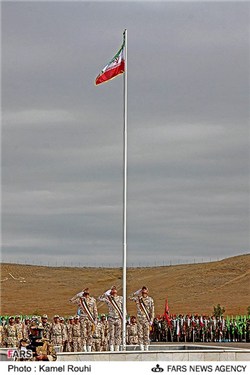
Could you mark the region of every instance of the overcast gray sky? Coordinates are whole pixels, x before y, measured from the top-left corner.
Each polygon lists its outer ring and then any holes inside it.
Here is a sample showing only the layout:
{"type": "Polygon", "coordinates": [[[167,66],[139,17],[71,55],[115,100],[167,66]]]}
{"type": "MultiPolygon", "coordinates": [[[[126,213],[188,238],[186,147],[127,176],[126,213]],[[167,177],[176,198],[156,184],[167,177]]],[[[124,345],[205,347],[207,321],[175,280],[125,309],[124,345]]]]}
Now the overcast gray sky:
{"type": "Polygon", "coordinates": [[[121,76],[105,84],[95,87],[94,82],[96,77],[121,46],[123,29],[128,29],[128,226],[127,256],[129,265],[149,265],[217,259],[249,252],[249,145],[249,95],[249,40],[250,6],[249,2],[47,2],[28,2],[2,2],[2,260],[42,264],[122,265],[123,81],[121,76]]]}

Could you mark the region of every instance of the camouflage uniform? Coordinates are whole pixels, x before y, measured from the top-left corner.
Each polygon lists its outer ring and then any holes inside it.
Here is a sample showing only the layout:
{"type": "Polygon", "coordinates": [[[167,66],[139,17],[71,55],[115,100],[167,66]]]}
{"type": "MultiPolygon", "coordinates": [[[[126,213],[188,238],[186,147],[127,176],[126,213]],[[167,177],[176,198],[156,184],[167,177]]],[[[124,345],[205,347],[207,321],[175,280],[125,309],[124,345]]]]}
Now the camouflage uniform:
{"type": "Polygon", "coordinates": [[[130,324],[127,325],[127,344],[130,345],[137,345],[138,343],[138,326],[136,320],[132,319],[132,317],[131,316],[130,324]]]}
{"type": "Polygon", "coordinates": [[[17,331],[17,336],[18,344],[23,338],[23,324],[20,320],[20,316],[16,316],[15,320],[15,324],[17,331]]]}
{"type": "Polygon", "coordinates": [[[2,325],[0,325],[0,348],[4,347],[4,343],[3,339],[4,337],[4,329],[2,325]]]}
{"type": "Polygon", "coordinates": [[[70,300],[72,303],[76,303],[80,309],[80,322],[81,324],[83,351],[91,351],[92,344],[93,340],[93,334],[98,315],[96,302],[95,298],[89,296],[89,289],[85,288],[82,293],[79,293],[70,300]]]}
{"type": "MultiPolygon", "coordinates": [[[[56,361],[57,357],[55,349],[53,344],[46,339],[42,339],[43,345],[36,348],[36,354],[37,356],[42,355],[47,357],[47,359],[43,359],[41,360],[56,361]]],[[[36,356],[35,359],[35,361],[39,360],[36,356]]]]}
{"type": "Polygon", "coordinates": [[[66,347],[66,351],[69,352],[73,352],[73,337],[72,333],[73,325],[74,324],[73,321],[73,317],[70,317],[67,323],[66,324],[67,333],[68,339],[66,347]]]}
{"type": "Polygon", "coordinates": [[[93,342],[92,347],[93,351],[101,351],[101,343],[103,342],[103,338],[104,334],[102,322],[98,321],[95,327],[95,331],[93,335],[93,342]]]}
{"type": "Polygon", "coordinates": [[[51,323],[47,321],[48,317],[46,314],[42,316],[42,324],[44,329],[43,332],[43,337],[47,339],[51,338],[50,337],[50,332],[52,324],[53,323],[51,323]]]}
{"type": "MultiPolygon", "coordinates": [[[[115,348],[115,351],[119,351],[119,347],[121,343],[122,320],[120,314],[118,310],[115,306],[119,306],[118,307],[121,313],[122,311],[123,307],[123,299],[121,296],[109,294],[109,295],[105,294],[101,296],[100,295],[99,300],[106,303],[108,307],[109,311],[108,313],[109,333],[109,348],[112,352],[115,348]]],[[[111,288],[111,292],[112,294],[112,290],[116,290],[116,286],[111,288]]]]}
{"type": "Polygon", "coordinates": [[[102,330],[103,332],[101,346],[101,351],[104,352],[108,351],[109,335],[109,325],[105,315],[104,314],[101,318],[102,330]]]}
{"type": "Polygon", "coordinates": [[[66,325],[63,317],[60,317],[60,323],[62,324],[63,336],[63,352],[66,352],[66,349],[68,341],[68,334],[66,325]]]}
{"type": "Polygon", "coordinates": [[[167,343],[168,339],[168,323],[165,316],[162,319],[162,337],[163,341],[166,341],[167,343]]]}
{"type": "Polygon", "coordinates": [[[9,317],[9,324],[7,324],[4,328],[4,343],[7,348],[13,348],[18,346],[18,334],[16,326],[14,322],[14,317],[9,317]]]}
{"type": "Polygon", "coordinates": [[[24,339],[28,339],[29,335],[30,325],[30,320],[31,319],[27,318],[24,320],[23,327],[23,337],[24,339]]]}
{"type": "Polygon", "coordinates": [[[109,333],[109,325],[107,320],[106,319],[105,315],[101,317],[102,331],[103,331],[102,338],[101,347],[101,351],[108,351],[109,333]]]}
{"type": "Polygon", "coordinates": [[[63,347],[64,337],[64,330],[62,325],[59,321],[58,323],[59,317],[57,314],[55,317],[54,315],[54,321],[51,325],[50,332],[49,337],[50,335],[50,341],[51,341],[53,345],[59,346],[61,347],[60,349],[61,351],[63,347]]]}
{"type": "Polygon", "coordinates": [[[75,317],[74,322],[74,324],[72,324],[72,338],[73,352],[78,352],[82,351],[82,338],[81,329],[81,325],[79,321],[79,317],[75,317]]]}
{"type": "Polygon", "coordinates": [[[210,340],[208,341],[214,342],[212,341],[216,341],[216,318],[213,316],[212,316],[209,321],[209,326],[210,340]]]}
{"type": "MultiPolygon", "coordinates": [[[[150,332],[150,328],[152,324],[154,317],[154,302],[152,298],[147,295],[146,296],[140,295],[134,293],[133,295],[128,298],[133,301],[136,302],[137,311],[138,331],[138,340],[140,345],[140,349],[143,350],[143,349],[148,350],[148,348],[150,341],[149,336],[150,332]],[[145,306],[145,312],[142,307],[142,306],[145,306]]],[[[141,291],[143,294],[145,290],[146,294],[148,290],[146,287],[142,287],[141,291]]]]}
{"type": "Polygon", "coordinates": [[[30,359],[27,361],[56,361],[57,357],[54,346],[52,344],[48,339],[44,338],[42,332],[44,329],[42,324],[38,320],[34,320],[31,322],[29,338],[27,339],[22,339],[19,344],[20,349],[24,347],[28,350],[32,350],[34,356],[30,359]]]}

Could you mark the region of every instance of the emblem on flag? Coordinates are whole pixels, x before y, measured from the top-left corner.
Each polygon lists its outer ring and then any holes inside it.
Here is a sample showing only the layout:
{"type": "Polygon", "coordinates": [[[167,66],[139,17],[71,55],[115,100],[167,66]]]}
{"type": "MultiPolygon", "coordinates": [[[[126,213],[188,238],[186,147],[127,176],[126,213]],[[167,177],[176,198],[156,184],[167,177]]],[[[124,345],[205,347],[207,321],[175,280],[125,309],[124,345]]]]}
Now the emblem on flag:
{"type": "Polygon", "coordinates": [[[103,69],[96,79],[95,84],[98,85],[105,82],[110,80],[123,73],[124,73],[125,69],[125,38],[121,47],[114,57],[112,59],[103,69]]]}

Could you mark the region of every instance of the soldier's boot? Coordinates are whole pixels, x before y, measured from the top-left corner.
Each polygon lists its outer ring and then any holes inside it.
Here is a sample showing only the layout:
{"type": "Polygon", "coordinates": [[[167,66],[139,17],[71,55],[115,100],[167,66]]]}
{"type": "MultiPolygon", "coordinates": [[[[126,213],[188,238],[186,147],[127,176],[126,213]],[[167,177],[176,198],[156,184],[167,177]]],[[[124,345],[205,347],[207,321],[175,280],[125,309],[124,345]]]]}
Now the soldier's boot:
{"type": "Polygon", "coordinates": [[[86,345],[83,345],[83,352],[87,352],[87,348],[86,345]]]}
{"type": "Polygon", "coordinates": [[[140,344],[140,350],[144,351],[142,350],[144,350],[144,345],[142,344],[140,344]]]}
{"type": "Polygon", "coordinates": [[[93,348],[91,346],[87,346],[87,351],[90,352],[91,352],[91,348],[93,348]]]}
{"type": "Polygon", "coordinates": [[[114,346],[112,345],[110,345],[110,351],[114,351],[114,346]]]}
{"type": "Polygon", "coordinates": [[[119,345],[115,345],[114,351],[115,349],[115,351],[119,351],[119,345]]]}
{"type": "Polygon", "coordinates": [[[144,349],[146,350],[144,351],[148,351],[149,349],[149,345],[145,345],[144,349]]]}

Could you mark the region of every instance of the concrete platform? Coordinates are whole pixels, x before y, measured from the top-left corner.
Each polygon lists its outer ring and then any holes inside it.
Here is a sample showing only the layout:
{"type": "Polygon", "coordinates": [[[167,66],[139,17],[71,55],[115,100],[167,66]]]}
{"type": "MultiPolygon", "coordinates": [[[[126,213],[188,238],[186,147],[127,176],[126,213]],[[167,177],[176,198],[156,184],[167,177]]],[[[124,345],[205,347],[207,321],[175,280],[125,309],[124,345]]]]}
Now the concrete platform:
{"type": "MultiPolygon", "coordinates": [[[[235,346],[223,346],[223,344],[214,345],[204,344],[169,344],[157,343],[159,344],[149,346],[149,351],[140,351],[137,346],[127,346],[126,351],[114,352],[75,352],[73,353],[57,352],[57,361],[80,361],[84,362],[101,361],[243,361],[241,362],[250,361],[250,348],[243,349],[243,345],[239,346],[235,344],[235,346]]],[[[7,349],[3,347],[0,351],[0,361],[10,361],[7,357],[7,349]]]]}
{"type": "Polygon", "coordinates": [[[235,348],[230,347],[202,345],[202,346],[194,344],[186,345],[175,344],[169,345],[157,344],[159,345],[150,345],[149,351],[140,351],[135,347],[127,347],[126,351],[114,352],[96,352],[90,353],[86,352],[72,353],[58,353],[58,361],[83,361],[87,362],[92,361],[250,361],[250,349],[235,348]]]}

